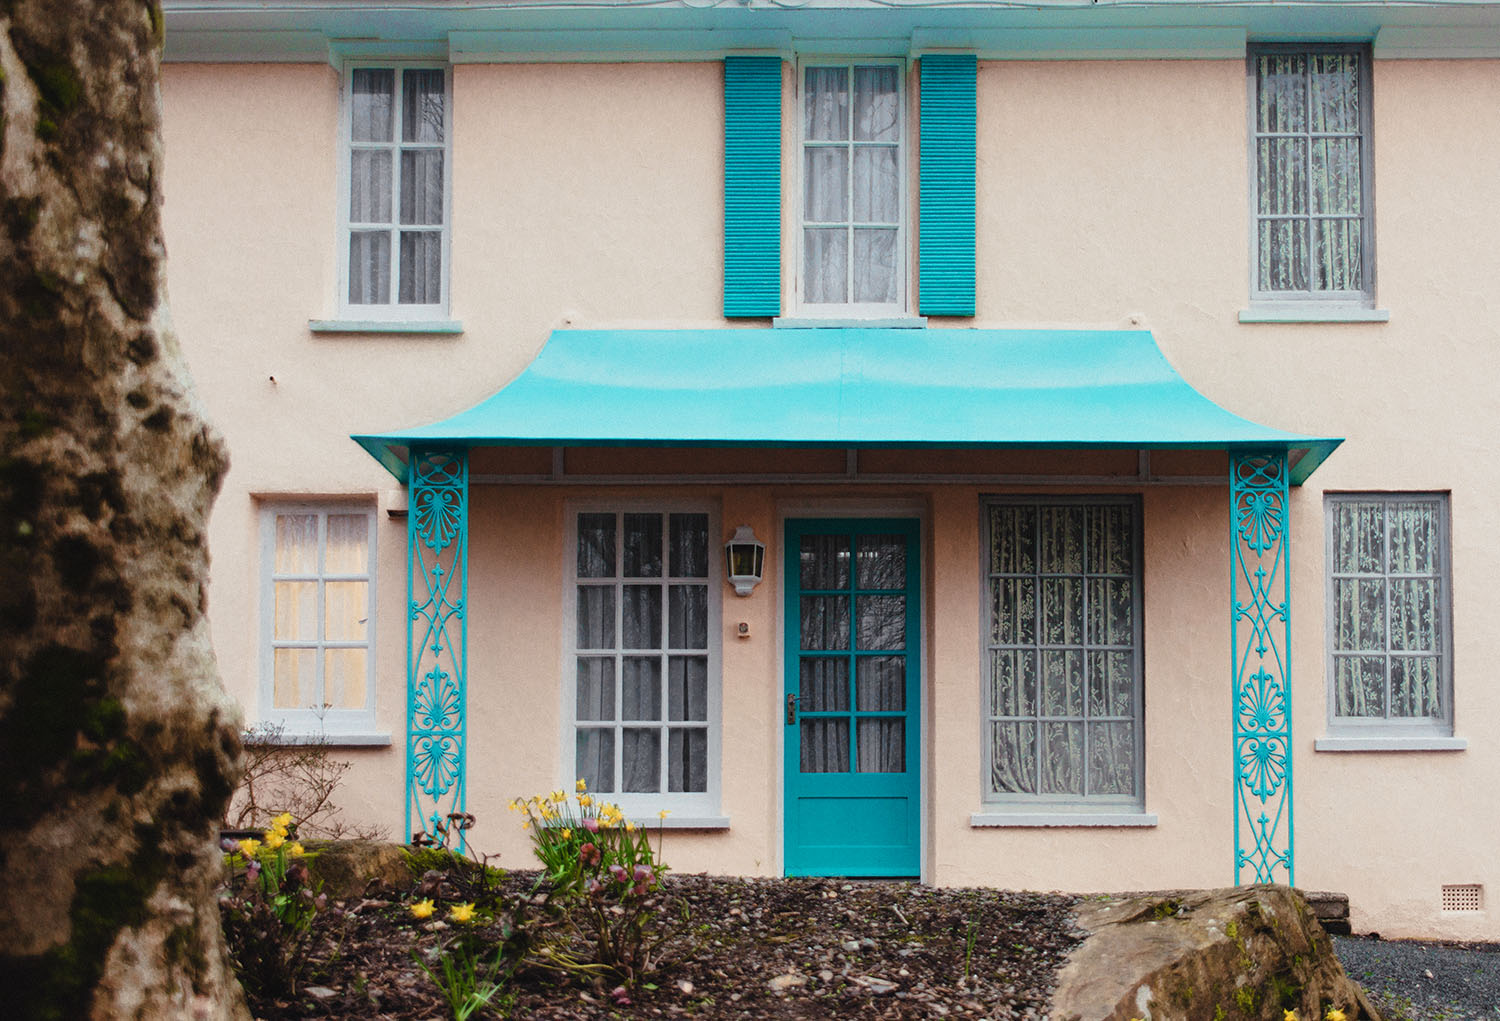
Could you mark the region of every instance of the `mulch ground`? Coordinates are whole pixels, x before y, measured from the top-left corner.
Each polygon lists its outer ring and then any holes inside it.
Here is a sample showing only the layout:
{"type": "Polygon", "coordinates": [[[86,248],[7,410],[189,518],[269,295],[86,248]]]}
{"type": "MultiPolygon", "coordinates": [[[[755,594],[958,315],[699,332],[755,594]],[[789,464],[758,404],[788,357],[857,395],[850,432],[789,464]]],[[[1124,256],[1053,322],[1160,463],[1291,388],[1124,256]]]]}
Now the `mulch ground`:
{"type": "MultiPolygon", "coordinates": [[[[662,965],[630,992],[628,1005],[613,1002],[608,984],[560,980],[554,973],[520,973],[512,980],[506,1009],[472,1015],[550,1021],[601,1018],[805,1019],[981,1017],[995,1019],[1040,1018],[1046,1011],[1058,968],[1081,936],[1071,926],[1073,897],[972,889],[934,889],[904,882],[807,879],[753,879],[669,875],[658,920],[672,932],[661,949],[662,965]]],[[[257,1018],[431,1019],[449,1016],[436,987],[416,962],[435,959],[454,930],[411,918],[409,893],[330,904],[315,920],[309,962],[294,998],[250,1001],[257,1018]]],[[[529,891],[535,875],[510,874],[506,892],[519,897],[529,891]]]]}

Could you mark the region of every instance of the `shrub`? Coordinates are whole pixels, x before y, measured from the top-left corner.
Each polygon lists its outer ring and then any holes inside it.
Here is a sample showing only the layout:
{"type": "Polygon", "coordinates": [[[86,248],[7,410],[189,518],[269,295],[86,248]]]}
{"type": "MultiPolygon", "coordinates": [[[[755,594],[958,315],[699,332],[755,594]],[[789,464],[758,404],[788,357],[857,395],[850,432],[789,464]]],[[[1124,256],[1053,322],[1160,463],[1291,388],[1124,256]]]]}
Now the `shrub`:
{"type": "Polygon", "coordinates": [[[237,842],[225,841],[226,861],[231,874],[220,896],[221,919],[231,961],[242,983],[252,995],[276,997],[293,996],[305,961],[309,930],[314,918],[327,901],[307,868],[308,855],[295,839],[290,813],[278,815],[259,841],[250,837],[237,842]]]}
{"type": "Polygon", "coordinates": [[[223,829],[239,830],[260,828],[271,813],[271,806],[292,817],[295,830],[305,839],[383,839],[386,834],[381,828],[349,824],[343,820],[333,797],[351,763],[330,757],[330,747],[324,739],[289,739],[280,724],[260,723],[248,729],[244,736],[244,773],[222,821],[223,829]]]}

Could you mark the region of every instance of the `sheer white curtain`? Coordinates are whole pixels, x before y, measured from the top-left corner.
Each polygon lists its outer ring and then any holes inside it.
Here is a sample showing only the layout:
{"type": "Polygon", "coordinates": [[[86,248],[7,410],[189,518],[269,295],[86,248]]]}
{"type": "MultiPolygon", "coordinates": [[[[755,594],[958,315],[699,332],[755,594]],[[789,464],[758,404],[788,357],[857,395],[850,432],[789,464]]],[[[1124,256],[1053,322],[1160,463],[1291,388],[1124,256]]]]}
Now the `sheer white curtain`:
{"type": "Polygon", "coordinates": [[[813,304],[871,303],[888,304],[899,301],[900,157],[901,132],[899,70],[896,66],[806,67],[804,78],[804,203],[803,300],[813,304]]]}
{"type": "Polygon", "coordinates": [[[1267,52],[1257,57],[1256,148],[1258,287],[1261,291],[1357,291],[1363,289],[1361,54],[1349,52],[1323,53],[1267,52]]]}

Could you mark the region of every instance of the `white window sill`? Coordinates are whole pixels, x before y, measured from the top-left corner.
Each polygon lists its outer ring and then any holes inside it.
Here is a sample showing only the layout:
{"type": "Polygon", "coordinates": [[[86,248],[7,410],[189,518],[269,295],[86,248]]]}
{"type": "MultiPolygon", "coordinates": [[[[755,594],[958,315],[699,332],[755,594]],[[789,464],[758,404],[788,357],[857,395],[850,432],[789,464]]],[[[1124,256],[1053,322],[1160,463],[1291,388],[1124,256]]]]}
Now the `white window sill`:
{"type": "Polygon", "coordinates": [[[672,830],[728,830],[730,826],[730,818],[725,816],[676,816],[669,813],[665,818],[653,816],[643,818],[627,816],[628,821],[633,822],[639,829],[652,830],[660,828],[672,830]]]}
{"type": "Polygon", "coordinates": [[[1239,312],[1238,319],[1240,323],[1344,323],[1389,322],[1390,310],[1333,302],[1309,302],[1255,305],[1239,312]]]}
{"type": "Polygon", "coordinates": [[[455,335],[464,333],[461,321],[440,319],[406,320],[388,320],[378,319],[366,320],[346,319],[314,320],[308,322],[309,330],[314,333],[406,334],[455,335]]]}
{"type": "Polygon", "coordinates": [[[970,817],[970,828],[1079,828],[1144,828],[1158,826],[1158,818],[1154,813],[1134,812],[1103,813],[1095,812],[991,812],[973,812],[970,817]]]}
{"type": "Polygon", "coordinates": [[[1348,736],[1326,736],[1315,739],[1315,750],[1321,752],[1398,752],[1463,751],[1467,749],[1467,739],[1459,737],[1419,736],[1352,737],[1348,736]]]}
{"type": "Polygon", "coordinates": [[[927,327],[927,317],[917,316],[854,317],[810,316],[793,317],[773,317],[772,328],[803,329],[832,328],[847,328],[918,329],[927,327]]]}
{"type": "Polygon", "coordinates": [[[296,733],[283,730],[271,740],[267,740],[264,734],[246,734],[241,736],[245,742],[261,745],[270,744],[282,746],[296,746],[322,744],[331,747],[381,747],[393,745],[392,734],[383,732],[313,733],[296,733]]]}

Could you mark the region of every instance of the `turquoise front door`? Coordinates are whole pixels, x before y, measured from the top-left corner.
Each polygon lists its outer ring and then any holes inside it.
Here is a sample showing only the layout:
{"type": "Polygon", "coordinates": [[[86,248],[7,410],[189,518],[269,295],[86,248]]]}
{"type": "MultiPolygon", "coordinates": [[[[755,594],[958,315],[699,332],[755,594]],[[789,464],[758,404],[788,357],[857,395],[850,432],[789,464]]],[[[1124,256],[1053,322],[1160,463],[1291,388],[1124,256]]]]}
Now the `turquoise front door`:
{"type": "Polygon", "coordinates": [[[788,875],[917,876],[920,869],[920,607],[919,524],[915,519],[788,519],[785,530],[786,579],[784,688],[783,693],[785,870],[788,875]]]}

